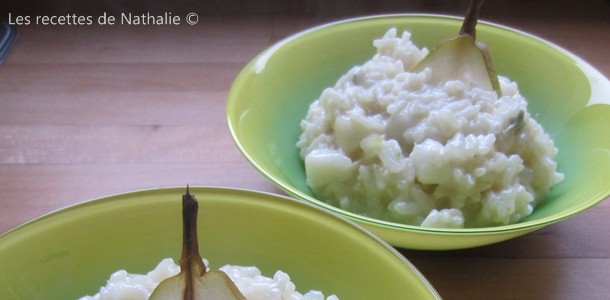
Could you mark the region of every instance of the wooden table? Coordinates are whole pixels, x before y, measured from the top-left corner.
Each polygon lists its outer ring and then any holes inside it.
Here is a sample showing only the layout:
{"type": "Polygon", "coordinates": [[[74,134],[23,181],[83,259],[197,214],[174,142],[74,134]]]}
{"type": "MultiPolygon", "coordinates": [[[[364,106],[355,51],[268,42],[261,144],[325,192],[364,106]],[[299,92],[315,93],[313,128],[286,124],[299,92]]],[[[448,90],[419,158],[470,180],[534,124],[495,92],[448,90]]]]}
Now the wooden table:
{"type": "MultiPolygon", "coordinates": [[[[275,14],[255,17],[202,17],[196,26],[21,26],[20,36],[11,54],[0,68],[0,232],[59,208],[85,200],[133,190],[168,186],[209,185],[245,188],[282,194],[279,190],[250,166],[237,150],[229,134],[225,117],[225,100],[232,81],[241,68],[257,54],[279,39],[302,29],[345,16],[289,16],[275,14]]],[[[610,295],[610,202],[606,201],[574,218],[517,239],[489,246],[466,250],[435,252],[401,250],[425,275],[445,299],[607,299],[610,295]]],[[[587,1],[589,8],[554,8],[552,12],[528,10],[523,13],[516,9],[489,16],[491,20],[541,36],[579,55],[606,75],[610,75],[610,5],[603,1],[587,1]]]]}

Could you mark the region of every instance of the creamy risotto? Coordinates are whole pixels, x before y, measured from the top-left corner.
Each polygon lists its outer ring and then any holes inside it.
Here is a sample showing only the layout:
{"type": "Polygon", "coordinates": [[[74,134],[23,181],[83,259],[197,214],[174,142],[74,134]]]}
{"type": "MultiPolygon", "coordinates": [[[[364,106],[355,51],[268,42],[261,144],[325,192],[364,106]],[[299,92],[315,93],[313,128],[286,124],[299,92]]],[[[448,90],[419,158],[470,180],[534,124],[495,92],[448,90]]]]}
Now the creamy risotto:
{"type": "Polygon", "coordinates": [[[550,187],[563,179],[554,160],[557,150],[550,138],[528,112],[526,100],[520,95],[517,84],[500,76],[501,98],[493,91],[484,90],[473,84],[467,85],[460,81],[450,81],[435,85],[430,83],[431,69],[414,74],[408,71],[428,54],[428,50],[419,48],[410,41],[410,33],[404,32],[398,37],[396,29],[390,29],[383,37],[374,41],[377,53],[363,65],[354,67],[339,79],[335,86],[324,90],[319,99],[312,103],[306,116],[301,123],[302,133],[297,144],[304,162],[309,185],[317,196],[328,203],[354,213],[394,222],[431,227],[455,228],[502,225],[516,222],[532,213],[533,207],[548,194],[550,187]]]}
{"type": "MultiPolygon", "coordinates": [[[[225,265],[219,269],[228,275],[247,300],[338,300],[338,296],[332,295],[325,298],[322,292],[313,290],[303,294],[299,293],[288,274],[278,270],[272,278],[263,276],[258,268],[251,266],[239,266],[225,265]]],[[[112,274],[108,280],[106,286],[101,287],[99,293],[93,296],[86,296],[79,300],[94,300],[115,299],[144,300],[148,299],[158,284],[165,279],[180,273],[180,266],[174,263],[173,259],[167,257],[159,263],[156,268],[146,274],[130,274],[124,270],[120,270],[112,274]]],[[[203,261],[208,265],[207,261],[203,261]]]]}

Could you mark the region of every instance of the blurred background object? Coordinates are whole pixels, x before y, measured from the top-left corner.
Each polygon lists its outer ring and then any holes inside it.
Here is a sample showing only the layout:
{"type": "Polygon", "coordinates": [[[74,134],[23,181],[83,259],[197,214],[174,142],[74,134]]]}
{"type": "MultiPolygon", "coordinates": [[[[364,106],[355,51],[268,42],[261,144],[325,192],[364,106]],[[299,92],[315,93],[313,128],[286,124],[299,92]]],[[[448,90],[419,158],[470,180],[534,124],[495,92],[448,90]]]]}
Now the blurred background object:
{"type": "MultiPolygon", "coordinates": [[[[469,1],[439,0],[382,1],[372,0],[260,0],[256,1],[234,0],[208,0],[204,1],[192,0],[162,1],[147,0],[143,1],[107,0],[86,2],[77,0],[25,1],[4,0],[0,7],[4,19],[9,12],[25,15],[56,15],[69,13],[95,15],[106,12],[110,14],[119,14],[123,12],[160,14],[169,10],[177,14],[195,12],[201,16],[263,16],[284,15],[328,17],[350,17],[371,14],[397,13],[401,12],[408,13],[418,12],[463,15],[469,1]]],[[[563,18],[574,19],[583,18],[610,19],[610,1],[604,0],[495,0],[487,1],[481,15],[493,18],[563,18]]]]}
{"type": "Polygon", "coordinates": [[[10,25],[5,22],[1,22],[0,25],[0,65],[8,54],[17,37],[17,32],[15,27],[10,25]]]}

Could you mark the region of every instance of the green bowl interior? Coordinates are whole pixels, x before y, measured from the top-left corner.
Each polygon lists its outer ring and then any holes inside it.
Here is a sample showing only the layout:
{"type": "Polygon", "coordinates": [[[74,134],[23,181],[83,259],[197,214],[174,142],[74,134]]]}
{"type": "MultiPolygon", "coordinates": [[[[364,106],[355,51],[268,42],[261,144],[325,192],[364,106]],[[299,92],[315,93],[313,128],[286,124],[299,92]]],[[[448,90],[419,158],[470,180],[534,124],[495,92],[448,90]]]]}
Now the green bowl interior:
{"type": "MultiPolygon", "coordinates": [[[[345,299],[374,299],[381,295],[386,299],[398,299],[403,295],[412,295],[419,299],[438,299],[436,292],[412,265],[384,243],[352,224],[312,206],[271,195],[239,190],[191,187],[191,192],[199,198],[199,236],[202,256],[208,258],[214,269],[226,264],[259,266],[265,276],[272,276],[277,269],[288,273],[300,292],[314,289],[321,290],[327,295],[334,293],[345,299]]],[[[124,194],[80,204],[48,215],[4,234],[0,238],[0,299],[76,299],[80,296],[96,293],[114,270],[125,269],[131,273],[144,273],[153,269],[162,258],[171,257],[177,262],[181,252],[182,225],[181,216],[181,196],[184,188],[171,188],[124,194]]]]}
{"type": "MultiPolygon", "coordinates": [[[[391,27],[411,31],[413,43],[430,48],[442,40],[456,35],[461,24],[460,18],[424,15],[414,16],[397,15],[358,19],[319,27],[286,39],[262,54],[245,67],[236,80],[228,97],[227,112],[230,128],[238,146],[247,159],[261,172],[289,194],[343,214],[368,225],[403,230],[424,230],[419,228],[367,219],[325,204],[315,199],[307,185],[304,168],[295,145],[300,133],[299,123],[305,115],[311,102],[318,98],[324,88],[334,85],[337,79],[355,65],[361,64],[374,54],[373,40],[380,37],[391,27]]],[[[470,233],[501,230],[519,230],[560,220],[583,210],[603,200],[610,192],[610,138],[606,131],[610,126],[610,102],[590,105],[592,87],[582,61],[556,46],[524,33],[488,23],[480,23],[477,28],[477,39],[488,45],[496,68],[500,74],[518,82],[521,92],[528,100],[530,111],[554,140],[559,150],[557,158],[560,171],[566,175],[565,180],[554,188],[548,197],[524,223],[496,228],[465,230],[470,233]]],[[[440,232],[454,232],[449,229],[440,232]]]]}

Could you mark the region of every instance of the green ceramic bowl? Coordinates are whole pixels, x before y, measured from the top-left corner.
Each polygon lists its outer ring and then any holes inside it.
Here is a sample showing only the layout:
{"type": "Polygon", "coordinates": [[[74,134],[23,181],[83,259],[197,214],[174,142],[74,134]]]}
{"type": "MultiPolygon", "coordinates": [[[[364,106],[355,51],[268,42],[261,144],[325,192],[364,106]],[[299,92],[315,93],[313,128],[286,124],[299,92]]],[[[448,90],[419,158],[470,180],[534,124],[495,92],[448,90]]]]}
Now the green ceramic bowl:
{"type": "MultiPolygon", "coordinates": [[[[202,256],[208,258],[213,268],[228,264],[258,266],[269,277],[278,269],[287,272],[300,291],[321,290],[327,295],[334,293],[342,299],[402,299],[406,294],[416,299],[441,299],[426,280],[407,260],[378,238],[353,223],[317,208],[288,198],[242,190],[203,187],[191,188],[191,193],[197,196],[200,203],[198,228],[202,256]]],[[[178,261],[181,251],[182,226],[181,213],[181,196],[184,192],[184,188],[166,188],[129,193],[82,203],[47,215],[8,232],[0,236],[0,299],[77,299],[81,296],[96,294],[112,272],[123,268],[132,273],[144,273],[154,268],[162,258],[171,257],[178,261]]]]}
{"type": "Polygon", "coordinates": [[[245,67],[235,80],[228,96],[227,112],[230,129],[237,145],[244,155],[258,170],[290,195],[343,215],[359,223],[395,246],[422,249],[456,249],[484,245],[513,238],[573,216],[605,199],[610,193],[610,82],[590,65],[563,49],[539,38],[510,28],[483,22],[477,26],[477,39],[488,45],[498,72],[518,82],[522,94],[528,99],[530,111],[554,140],[559,150],[557,158],[560,171],[565,174],[565,180],[554,188],[548,198],[523,222],[508,226],[459,230],[445,229],[430,229],[393,223],[364,217],[330,206],[315,198],[306,184],[304,167],[295,144],[300,133],[299,123],[305,115],[311,102],[318,98],[324,88],[333,85],[337,79],[354,65],[362,64],[374,54],[373,40],[381,36],[391,27],[412,32],[413,41],[419,46],[432,47],[441,40],[455,36],[459,30],[461,19],[446,16],[424,15],[389,15],[348,20],[321,26],[294,35],[279,42],[261,54],[245,67]]]}

